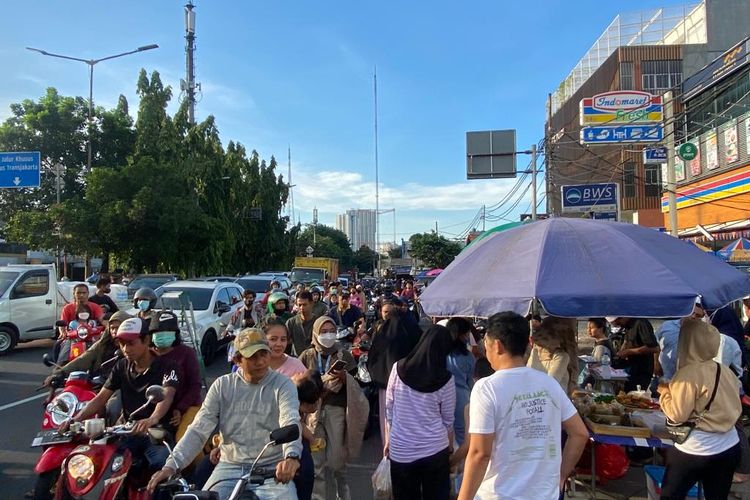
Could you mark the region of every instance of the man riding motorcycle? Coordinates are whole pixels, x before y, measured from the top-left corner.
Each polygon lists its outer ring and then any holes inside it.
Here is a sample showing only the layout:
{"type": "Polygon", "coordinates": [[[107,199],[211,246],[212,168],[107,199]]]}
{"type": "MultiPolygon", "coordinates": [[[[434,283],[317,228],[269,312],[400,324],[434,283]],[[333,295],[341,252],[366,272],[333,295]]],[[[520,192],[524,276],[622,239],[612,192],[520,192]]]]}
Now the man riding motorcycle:
{"type": "Polygon", "coordinates": [[[153,289],[144,286],[136,291],[133,302],[133,307],[138,310],[137,317],[148,322],[154,314],[154,308],[156,307],[157,297],[153,289]]]}
{"type": "MultiPolygon", "coordinates": [[[[116,390],[121,390],[123,418],[128,419],[133,412],[147,403],[146,390],[150,385],[162,385],[164,389],[164,400],[157,404],[150,417],[134,421],[133,434],[124,440],[124,445],[132,451],[135,456],[145,456],[151,470],[157,470],[163,466],[169,453],[165,446],[153,444],[146,434],[147,430],[160,424],[168,430],[174,430],[169,421],[172,416],[171,409],[179,382],[175,366],[169,361],[158,356],[150,349],[151,335],[148,330],[148,324],[139,318],[129,318],[122,322],[117,330],[116,341],[125,356],[115,364],[108,379],[96,397],[76,416],[71,420],[80,422],[104,412],[106,402],[116,390]]],[[[60,427],[60,433],[66,432],[70,424],[70,420],[60,427]]]]}
{"type": "Polygon", "coordinates": [[[118,311],[111,316],[107,322],[107,327],[99,340],[95,343],[83,354],[64,366],[59,368],[55,368],[50,376],[45,379],[44,383],[45,387],[49,387],[51,380],[56,377],[66,377],[75,371],[86,371],[90,374],[94,374],[99,375],[106,379],[109,375],[109,371],[106,373],[98,373],[103,363],[113,357],[118,348],[115,338],[118,329],[121,323],[132,316],[123,311],[118,311]]]}

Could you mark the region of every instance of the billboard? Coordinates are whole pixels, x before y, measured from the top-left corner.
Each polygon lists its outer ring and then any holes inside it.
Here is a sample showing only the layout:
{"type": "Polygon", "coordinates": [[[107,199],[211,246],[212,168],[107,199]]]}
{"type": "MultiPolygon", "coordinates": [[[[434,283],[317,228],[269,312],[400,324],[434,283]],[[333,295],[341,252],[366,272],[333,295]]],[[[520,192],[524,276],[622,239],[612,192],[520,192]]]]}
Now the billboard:
{"type": "Polygon", "coordinates": [[[683,93],[682,98],[683,102],[687,101],[703,91],[715,85],[722,79],[748,64],[750,61],[750,39],[746,38],[710,63],[700,71],[683,81],[682,88],[683,93]]]}
{"type": "Polygon", "coordinates": [[[580,142],[583,144],[601,144],[624,143],[646,143],[661,142],[664,137],[664,129],[662,124],[651,124],[649,125],[635,125],[603,126],[583,127],[580,132],[580,142]]]}
{"type": "Polygon", "coordinates": [[[637,124],[661,122],[663,118],[663,110],[662,97],[639,91],[615,91],[598,94],[590,98],[583,98],[580,102],[580,122],[581,126],[592,125],[629,124],[637,124]]]}
{"type": "Polygon", "coordinates": [[[516,177],[516,130],[502,130],[475,132],[466,132],[467,179],[481,179],[512,178],[516,177]]]}
{"type": "Polygon", "coordinates": [[[618,183],[600,183],[598,184],[591,184],[562,186],[561,190],[562,212],[617,212],[619,201],[618,183]]]}

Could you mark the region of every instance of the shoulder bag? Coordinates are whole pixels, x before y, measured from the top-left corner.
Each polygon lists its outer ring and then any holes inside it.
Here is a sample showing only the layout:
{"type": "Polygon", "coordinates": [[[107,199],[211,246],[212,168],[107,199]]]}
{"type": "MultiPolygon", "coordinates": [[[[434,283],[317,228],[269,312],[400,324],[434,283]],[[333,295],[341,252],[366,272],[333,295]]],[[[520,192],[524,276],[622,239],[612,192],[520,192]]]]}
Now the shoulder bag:
{"type": "Polygon", "coordinates": [[[683,423],[673,423],[667,418],[666,432],[674,443],[683,444],[688,438],[697,425],[704,417],[709,410],[715,398],[720,380],[721,367],[720,363],[716,362],[717,368],[714,387],[708,403],[703,411],[695,419],[687,421],[683,423]]]}

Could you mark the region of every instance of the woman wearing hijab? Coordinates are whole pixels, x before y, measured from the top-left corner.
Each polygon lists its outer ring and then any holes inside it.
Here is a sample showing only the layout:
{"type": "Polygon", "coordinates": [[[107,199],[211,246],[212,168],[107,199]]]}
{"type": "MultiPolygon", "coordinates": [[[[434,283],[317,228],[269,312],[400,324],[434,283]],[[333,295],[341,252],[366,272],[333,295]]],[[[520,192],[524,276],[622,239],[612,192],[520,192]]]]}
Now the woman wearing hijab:
{"type": "Polygon", "coordinates": [[[380,431],[384,445],[386,432],[385,425],[385,392],[392,369],[396,362],[406,357],[417,344],[421,331],[417,329],[410,328],[397,312],[394,302],[387,301],[382,305],[381,312],[384,319],[377,324],[368,353],[367,367],[374,384],[379,390],[379,409],[380,431]]]}
{"type": "Polygon", "coordinates": [[[423,334],[414,350],[405,358],[395,364],[391,372],[386,392],[386,411],[387,429],[384,455],[390,458],[393,495],[395,500],[448,500],[450,493],[450,460],[456,397],[455,383],[445,364],[453,346],[453,339],[445,327],[434,325],[423,334]]]}
{"type": "Polygon", "coordinates": [[[713,360],[719,349],[720,335],[717,329],[699,320],[686,318],[681,324],[678,342],[677,371],[668,384],[660,384],[658,388],[662,410],[671,423],[692,425],[693,429],[683,443],[677,443],[668,450],[661,498],[672,499],[684,499],[694,482],[701,481],[706,499],[725,499],[729,495],[733,473],[740,459],[740,446],[735,424],[741,413],[738,378],[728,368],[713,360]]]}
{"type": "Polygon", "coordinates": [[[314,487],[314,498],[339,498],[346,500],[350,499],[349,488],[346,480],[347,382],[347,373],[353,374],[356,369],[356,364],[351,354],[339,348],[337,341],[337,328],[335,322],[329,316],[321,316],[313,323],[312,342],[313,346],[303,351],[299,358],[306,368],[318,371],[322,376],[325,391],[322,404],[316,420],[319,425],[313,424],[315,436],[324,439],[325,447],[313,452],[316,472],[316,479],[314,487]],[[343,369],[333,370],[334,364],[340,360],[346,363],[343,369]],[[336,487],[333,495],[328,494],[332,488],[325,485],[333,483],[336,487]]]}

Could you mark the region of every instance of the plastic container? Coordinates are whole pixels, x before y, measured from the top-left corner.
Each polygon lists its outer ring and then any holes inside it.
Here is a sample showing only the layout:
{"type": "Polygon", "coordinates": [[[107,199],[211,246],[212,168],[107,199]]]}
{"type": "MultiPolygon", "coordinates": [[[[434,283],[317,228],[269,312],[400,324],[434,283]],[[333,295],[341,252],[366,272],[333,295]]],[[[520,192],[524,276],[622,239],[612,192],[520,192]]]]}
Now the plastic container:
{"type": "MultiPolygon", "coordinates": [[[[649,500],[659,500],[662,492],[662,485],[665,469],[663,466],[645,465],[644,470],[649,500]]],[[[686,500],[698,500],[698,488],[696,483],[689,491],[686,500]]]]}

